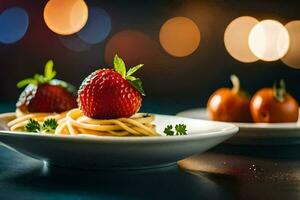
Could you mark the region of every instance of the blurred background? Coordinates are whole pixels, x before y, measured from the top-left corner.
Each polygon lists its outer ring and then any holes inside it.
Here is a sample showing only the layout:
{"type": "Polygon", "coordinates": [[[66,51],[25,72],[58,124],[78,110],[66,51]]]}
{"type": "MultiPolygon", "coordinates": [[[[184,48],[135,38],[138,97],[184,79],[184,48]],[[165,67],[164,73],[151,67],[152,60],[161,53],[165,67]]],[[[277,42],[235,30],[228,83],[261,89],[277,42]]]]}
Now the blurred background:
{"type": "Polygon", "coordinates": [[[125,61],[128,67],[144,62],[145,66],[137,74],[142,79],[146,93],[144,109],[150,104],[154,107],[157,102],[156,112],[175,112],[188,108],[205,106],[207,99],[213,91],[220,87],[231,87],[229,76],[234,73],[240,77],[243,88],[252,93],[262,87],[271,86],[276,81],[282,79],[286,80],[288,90],[300,101],[300,25],[300,2],[281,0],[170,0],[84,0],[52,0],[51,5],[46,6],[48,0],[0,0],[0,58],[1,62],[0,99],[6,110],[12,110],[21,90],[16,88],[16,83],[20,80],[43,72],[44,65],[48,59],[53,59],[55,64],[54,68],[58,73],[57,78],[67,81],[78,87],[84,78],[99,67],[111,67],[114,54],[118,53],[125,61]],[[176,105],[177,110],[169,111],[166,107],[176,105]],[[71,22],[66,25],[66,15],[71,22]],[[262,21],[267,19],[277,21],[262,21]]]}

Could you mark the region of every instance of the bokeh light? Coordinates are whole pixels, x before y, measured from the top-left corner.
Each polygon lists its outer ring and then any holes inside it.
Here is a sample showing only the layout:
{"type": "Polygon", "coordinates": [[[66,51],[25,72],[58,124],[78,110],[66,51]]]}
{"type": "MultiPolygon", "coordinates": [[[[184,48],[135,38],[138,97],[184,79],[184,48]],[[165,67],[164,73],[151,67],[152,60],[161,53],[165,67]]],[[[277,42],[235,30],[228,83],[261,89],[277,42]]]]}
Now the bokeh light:
{"type": "Polygon", "coordinates": [[[249,34],[252,29],[259,21],[256,19],[252,17],[248,16],[243,16],[237,18],[230,23],[227,27],[225,31],[224,38],[224,43],[227,50],[230,55],[237,60],[242,62],[249,63],[259,60],[251,51],[249,47],[248,42],[249,34]]]}
{"type": "Polygon", "coordinates": [[[294,68],[300,69],[300,20],[295,20],[297,21],[292,21],[286,24],[285,26],[289,33],[290,37],[290,47],[287,53],[282,59],[283,62],[287,65],[294,68]]]}
{"type": "Polygon", "coordinates": [[[9,44],[14,43],[18,41],[23,38],[23,37],[27,31],[29,22],[29,18],[27,13],[23,8],[17,7],[13,7],[8,9],[7,9],[3,12],[0,15],[0,42],[5,44],[9,44]]]}
{"type": "Polygon", "coordinates": [[[110,38],[106,45],[105,50],[105,60],[108,65],[112,65],[113,58],[116,53],[123,58],[128,66],[136,65],[138,63],[149,64],[154,62],[152,61],[156,59],[158,60],[161,58],[160,53],[159,48],[160,50],[159,44],[155,43],[149,36],[142,32],[134,30],[124,30],[117,33],[110,38]]]}
{"type": "Polygon", "coordinates": [[[90,49],[91,45],[86,43],[87,42],[82,41],[75,33],[74,35],[68,36],[60,36],[59,39],[64,46],[70,50],[77,52],[81,52],[90,49]]]}
{"type": "Polygon", "coordinates": [[[262,60],[267,61],[274,61],[282,58],[288,51],[290,42],[289,38],[289,34],[286,28],[280,23],[274,20],[263,20],[254,26],[249,35],[249,46],[254,55],[262,60]]]}
{"type": "Polygon", "coordinates": [[[88,17],[88,8],[84,0],[49,0],[44,9],[44,18],[45,22],[49,28],[50,29],[54,32],[58,34],[65,35],[70,35],[75,33],[79,31],[83,28],[87,21],[88,17]]]}
{"type": "Polygon", "coordinates": [[[87,22],[83,29],[79,32],[78,31],[78,36],[84,41],[90,44],[94,44],[98,43],[102,41],[107,37],[111,30],[111,21],[110,17],[106,11],[100,8],[96,7],[89,7],[89,17],[87,22]]]}
{"type": "Polygon", "coordinates": [[[198,48],[200,41],[200,32],[198,27],[191,19],[184,17],[175,17],[170,19],[164,23],[160,30],[159,36],[160,42],[165,51],[169,53],[171,55],[177,57],[182,57],[187,56],[193,53],[198,48]]]}

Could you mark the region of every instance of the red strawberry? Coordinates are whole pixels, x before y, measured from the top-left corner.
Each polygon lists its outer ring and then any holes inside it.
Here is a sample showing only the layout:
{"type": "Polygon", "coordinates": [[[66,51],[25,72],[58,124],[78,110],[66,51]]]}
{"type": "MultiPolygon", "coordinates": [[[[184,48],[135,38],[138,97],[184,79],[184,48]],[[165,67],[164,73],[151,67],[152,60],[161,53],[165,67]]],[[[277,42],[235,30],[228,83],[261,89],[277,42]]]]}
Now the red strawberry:
{"type": "Polygon", "coordinates": [[[126,69],[124,61],[116,55],[114,59],[114,66],[115,70],[109,69],[101,69],[94,72],[87,77],[83,82],[78,93],[79,99],[79,103],[80,107],[86,116],[99,119],[104,119],[127,118],[131,116],[136,113],[139,109],[141,105],[142,99],[141,95],[144,95],[144,92],[142,88],[141,80],[131,75],[144,65],[140,64],[134,67],[132,67],[126,74],[126,69]]]}
{"type": "Polygon", "coordinates": [[[25,89],[21,94],[16,106],[23,112],[54,112],[58,113],[66,111],[71,109],[77,107],[76,96],[72,93],[72,89],[74,91],[73,86],[63,81],[54,79],[56,73],[53,69],[53,61],[49,60],[45,67],[45,74],[43,75],[36,74],[33,78],[25,79],[19,82],[17,85],[19,88],[23,87],[27,85],[25,89]]]}

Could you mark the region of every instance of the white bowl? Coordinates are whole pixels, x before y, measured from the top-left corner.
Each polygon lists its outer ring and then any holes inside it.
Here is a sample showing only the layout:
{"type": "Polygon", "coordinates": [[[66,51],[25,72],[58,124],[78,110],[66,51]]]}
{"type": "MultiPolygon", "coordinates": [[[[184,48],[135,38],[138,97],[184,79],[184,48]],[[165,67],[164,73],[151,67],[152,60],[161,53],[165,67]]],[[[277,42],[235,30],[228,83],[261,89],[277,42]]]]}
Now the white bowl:
{"type": "Polygon", "coordinates": [[[6,123],[15,116],[12,114],[5,114],[0,116],[0,141],[6,146],[12,149],[37,159],[45,161],[50,165],[78,168],[87,168],[124,169],[158,167],[172,164],[191,155],[201,153],[211,148],[233,136],[239,129],[234,125],[226,123],[184,118],[175,116],[157,115],[154,123],[157,127],[157,131],[162,133],[165,126],[170,124],[174,125],[179,123],[187,125],[188,135],[180,136],[135,137],[85,136],[60,136],[50,134],[34,133],[11,132],[7,130],[6,123]]]}

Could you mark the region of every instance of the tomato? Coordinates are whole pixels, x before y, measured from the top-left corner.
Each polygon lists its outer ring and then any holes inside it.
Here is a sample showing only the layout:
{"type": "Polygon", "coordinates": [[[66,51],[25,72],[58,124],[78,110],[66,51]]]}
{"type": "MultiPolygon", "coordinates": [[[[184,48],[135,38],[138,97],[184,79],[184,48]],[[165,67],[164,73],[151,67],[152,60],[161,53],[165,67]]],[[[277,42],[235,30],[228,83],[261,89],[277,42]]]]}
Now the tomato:
{"type": "Polygon", "coordinates": [[[249,104],[250,100],[244,92],[240,91],[238,78],[236,76],[232,76],[231,78],[233,85],[233,89],[227,88],[221,88],[215,91],[210,97],[207,104],[207,107],[209,115],[212,120],[220,121],[233,122],[252,122],[249,108],[249,104]]]}
{"type": "Polygon", "coordinates": [[[289,122],[294,122],[298,121],[299,106],[296,100],[289,94],[285,90],[285,85],[284,88],[264,88],[258,91],[252,98],[250,104],[250,109],[252,117],[255,122],[272,123],[289,122]]]}

